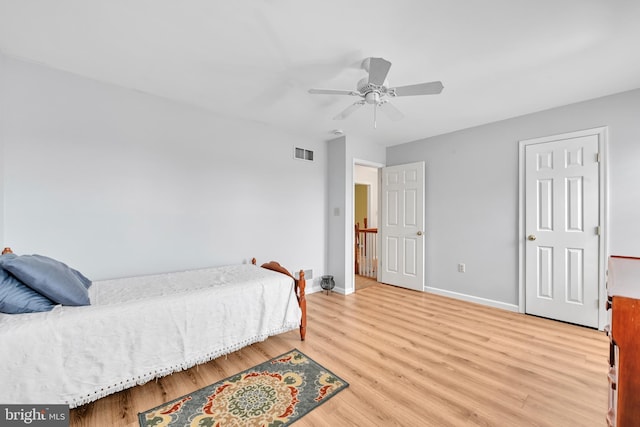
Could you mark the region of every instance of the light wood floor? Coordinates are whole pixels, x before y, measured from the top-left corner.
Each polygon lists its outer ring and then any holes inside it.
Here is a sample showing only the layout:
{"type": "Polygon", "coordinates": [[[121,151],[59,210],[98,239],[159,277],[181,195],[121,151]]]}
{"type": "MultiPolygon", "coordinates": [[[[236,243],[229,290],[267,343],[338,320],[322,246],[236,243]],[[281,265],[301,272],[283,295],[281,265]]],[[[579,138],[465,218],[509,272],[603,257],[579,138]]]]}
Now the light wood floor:
{"type": "Polygon", "coordinates": [[[349,296],[319,293],[308,296],[309,322],[306,342],[300,342],[296,332],[285,333],[208,363],[119,393],[71,411],[71,426],[137,426],[137,413],[227,377],[296,347],[350,383],[349,387],[298,421],[295,426],[554,426],[604,426],[608,395],[607,372],[608,341],[603,333],[590,329],[380,284],[376,284],[349,296]]]}
{"type": "Polygon", "coordinates": [[[366,289],[367,287],[372,286],[378,283],[375,278],[372,278],[356,274],[354,276],[355,290],[356,292],[360,290],[366,289]]]}

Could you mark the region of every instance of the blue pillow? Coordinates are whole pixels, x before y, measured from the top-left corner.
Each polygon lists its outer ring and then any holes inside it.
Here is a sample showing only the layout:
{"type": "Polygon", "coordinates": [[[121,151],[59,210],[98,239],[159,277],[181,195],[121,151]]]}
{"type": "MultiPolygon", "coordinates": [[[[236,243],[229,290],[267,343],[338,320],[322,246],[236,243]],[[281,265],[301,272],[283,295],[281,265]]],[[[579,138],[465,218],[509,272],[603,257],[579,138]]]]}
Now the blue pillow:
{"type": "Polygon", "coordinates": [[[61,262],[42,255],[21,255],[12,257],[0,257],[0,266],[7,270],[27,286],[56,303],[71,306],[89,305],[90,301],[87,290],[91,285],[91,281],[80,273],[61,262]]]}
{"type": "Polygon", "coordinates": [[[13,314],[39,312],[51,310],[55,305],[52,301],[28,287],[22,283],[8,272],[0,267],[0,312],[8,314],[13,314]]]}

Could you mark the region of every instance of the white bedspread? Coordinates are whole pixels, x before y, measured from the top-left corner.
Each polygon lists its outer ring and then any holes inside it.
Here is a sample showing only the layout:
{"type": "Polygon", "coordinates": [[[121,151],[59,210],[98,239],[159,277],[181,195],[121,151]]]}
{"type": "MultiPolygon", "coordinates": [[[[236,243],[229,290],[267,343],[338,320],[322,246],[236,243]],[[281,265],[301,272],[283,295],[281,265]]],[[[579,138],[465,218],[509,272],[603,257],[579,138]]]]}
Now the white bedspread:
{"type": "Polygon", "coordinates": [[[0,403],[68,404],[73,408],[115,392],[232,352],[273,335],[298,328],[301,314],[293,288],[293,280],[285,275],[251,265],[239,265],[207,269],[95,282],[90,289],[91,306],[81,307],[56,306],[51,312],[0,316],[0,403]]]}

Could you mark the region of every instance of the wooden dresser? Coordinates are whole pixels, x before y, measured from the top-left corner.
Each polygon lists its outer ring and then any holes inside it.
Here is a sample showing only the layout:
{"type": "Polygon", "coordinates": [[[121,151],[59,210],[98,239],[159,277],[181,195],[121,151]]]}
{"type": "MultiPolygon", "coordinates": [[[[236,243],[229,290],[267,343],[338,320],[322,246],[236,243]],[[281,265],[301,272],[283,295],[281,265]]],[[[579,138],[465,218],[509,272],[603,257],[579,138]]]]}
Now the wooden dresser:
{"type": "Polygon", "coordinates": [[[607,289],[608,295],[607,308],[610,314],[610,325],[606,329],[610,338],[609,405],[607,420],[609,426],[621,427],[640,426],[640,258],[610,256],[608,266],[607,289]]]}

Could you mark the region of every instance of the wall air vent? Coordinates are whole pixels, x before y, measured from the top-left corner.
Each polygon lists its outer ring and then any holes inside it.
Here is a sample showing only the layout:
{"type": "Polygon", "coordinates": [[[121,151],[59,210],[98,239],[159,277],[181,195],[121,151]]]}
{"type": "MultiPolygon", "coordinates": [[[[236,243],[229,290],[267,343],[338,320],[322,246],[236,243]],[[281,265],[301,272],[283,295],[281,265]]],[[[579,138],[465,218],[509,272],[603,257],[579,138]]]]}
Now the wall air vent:
{"type": "Polygon", "coordinates": [[[294,158],[297,159],[302,160],[313,161],[314,159],[314,153],[312,150],[308,150],[303,148],[295,147],[294,150],[294,158]]]}

